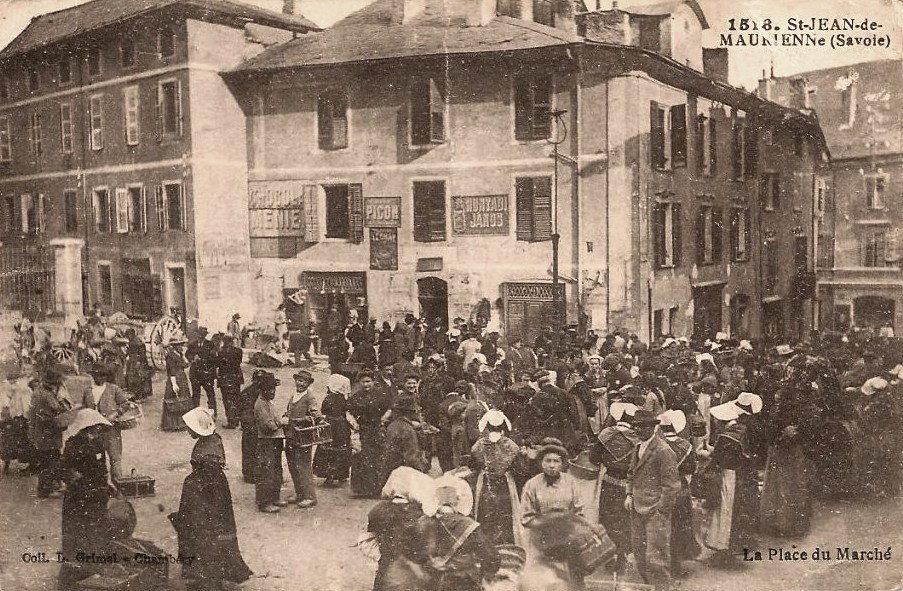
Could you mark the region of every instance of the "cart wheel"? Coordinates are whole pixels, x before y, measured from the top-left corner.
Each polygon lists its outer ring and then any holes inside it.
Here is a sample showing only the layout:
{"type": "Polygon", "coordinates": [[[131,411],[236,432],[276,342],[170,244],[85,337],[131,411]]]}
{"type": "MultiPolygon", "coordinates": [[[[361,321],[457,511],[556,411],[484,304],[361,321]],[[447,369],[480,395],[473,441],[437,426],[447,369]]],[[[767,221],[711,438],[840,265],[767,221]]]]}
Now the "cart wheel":
{"type": "Polygon", "coordinates": [[[67,347],[58,347],[60,346],[51,348],[50,354],[56,362],[65,364],[66,363],[75,364],[75,352],[67,347]]]}
{"type": "Polygon", "coordinates": [[[157,369],[165,369],[165,346],[171,341],[177,338],[184,338],[184,335],[177,320],[169,316],[164,316],[155,324],[150,334],[150,339],[147,345],[148,362],[157,369]]]}

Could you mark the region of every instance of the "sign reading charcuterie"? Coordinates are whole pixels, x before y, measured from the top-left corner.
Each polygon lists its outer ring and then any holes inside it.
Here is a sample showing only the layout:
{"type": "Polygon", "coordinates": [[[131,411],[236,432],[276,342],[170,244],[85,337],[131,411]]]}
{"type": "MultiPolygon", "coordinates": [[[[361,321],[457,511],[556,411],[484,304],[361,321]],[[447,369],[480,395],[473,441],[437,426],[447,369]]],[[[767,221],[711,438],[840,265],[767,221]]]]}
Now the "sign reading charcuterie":
{"type": "Polygon", "coordinates": [[[400,227],[401,213],[401,197],[367,197],[365,200],[364,211],[364,225],[371,228],[378,227],[392,227],[396,228],[400,227]]]}
{"type": "Polygon", "coordinates": [[[509,231],[509,199],[507,195],[489,195],[485,196],[452,196],[452,230],[455,235],[507,235],[509,231]]]}

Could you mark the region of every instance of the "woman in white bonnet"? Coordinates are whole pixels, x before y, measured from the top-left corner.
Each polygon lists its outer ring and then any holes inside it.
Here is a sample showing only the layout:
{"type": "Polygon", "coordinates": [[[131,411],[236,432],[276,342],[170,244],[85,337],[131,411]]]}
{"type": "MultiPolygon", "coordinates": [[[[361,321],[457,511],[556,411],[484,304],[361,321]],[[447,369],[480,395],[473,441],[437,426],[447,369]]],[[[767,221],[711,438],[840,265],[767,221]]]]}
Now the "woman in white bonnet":
{"type": "Polygon", "coordinates": [[[348,419],[348,410],[347,399],[351,393],[351,383],[348,378],[340,374],[331,374],[327,382],[327,393],[321,405],[321,412],[330,426],[332,442],[328,444],[318,446],[313,463],[313,471],[316,476],[325,478],[323,485],[327,487],[340,486],[346,482],[349,476],[351,452],[351,424],[348,419]]]}
{"type": "Polygon", "coordinates": [[[475,489],[475,506],[474,517],[482,526],[484,534],[494,545],[520,543],[521,535],[519,517],[520,512],[519,499],[513,475],[513,470],[519,451],[518,445],[507,436],[511,429],[510,420],[498,409],[491,409],[480,419],[479,426],[482,435],[472,447],[470,455],[470,467],[478,473],[475,489]]]}

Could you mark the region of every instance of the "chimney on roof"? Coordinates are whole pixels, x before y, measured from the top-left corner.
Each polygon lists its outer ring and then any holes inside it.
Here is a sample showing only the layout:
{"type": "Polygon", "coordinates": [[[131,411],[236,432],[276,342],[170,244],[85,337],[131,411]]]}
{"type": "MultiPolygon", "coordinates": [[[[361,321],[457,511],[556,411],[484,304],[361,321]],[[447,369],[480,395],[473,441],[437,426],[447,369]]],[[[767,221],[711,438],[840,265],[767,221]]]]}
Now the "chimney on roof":
{"type": "Polygon", "coordinates": [[[727,48],[703,48],[703,73],[709,78],[724,83],[728,83],[729,69],[729,61],[727,48]]]}
{"type": "Polygon", "coordinates": [[[296,4],[301,0],[283,0],[283,4],[282,13],[289,15],[293,15],[297,14],[297,8],[296,4]]]}

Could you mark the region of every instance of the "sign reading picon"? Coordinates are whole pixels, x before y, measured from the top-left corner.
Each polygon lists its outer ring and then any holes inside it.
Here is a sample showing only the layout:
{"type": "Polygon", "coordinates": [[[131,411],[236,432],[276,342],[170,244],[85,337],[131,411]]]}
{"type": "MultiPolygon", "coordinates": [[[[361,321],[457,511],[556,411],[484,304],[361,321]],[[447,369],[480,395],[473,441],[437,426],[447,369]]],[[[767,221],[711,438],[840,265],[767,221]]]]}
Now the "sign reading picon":
{"type": "Polygon", "coordinates": [[[293,237],[304,237],[307,224],[311,212],[316,215],[315,205],[317,186],[303,181],[285,180],[287,181],[250,181],[248,185],[249,191],[250,238],[293,237]]]}
{"type": "Polygon", "coordinates": [[[385,228],[392,227],[397,228],[401,226],[401,197],[368,197],[365,199],[364,214],[364,226],[370,228],[385,228]]]}

